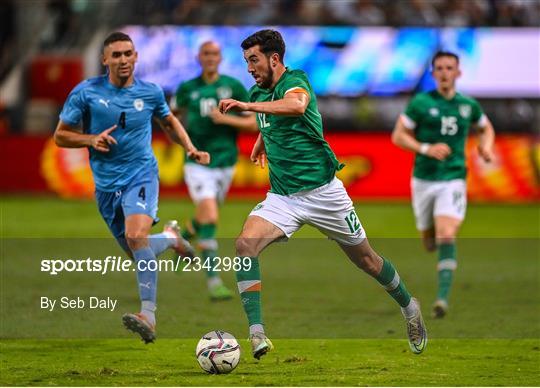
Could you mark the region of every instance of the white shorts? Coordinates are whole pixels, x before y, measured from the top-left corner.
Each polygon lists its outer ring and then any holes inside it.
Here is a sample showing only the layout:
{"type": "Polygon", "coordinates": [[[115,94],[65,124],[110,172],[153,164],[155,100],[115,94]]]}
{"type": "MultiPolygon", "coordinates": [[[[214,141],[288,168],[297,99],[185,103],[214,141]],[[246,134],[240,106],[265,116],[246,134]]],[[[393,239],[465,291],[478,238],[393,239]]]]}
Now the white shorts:
{"type": "Polygon", "coordinates": [[[184,179],[189,191],[191,199],[196,203],[198,203],[204,199],[216,199],[220,202],[223,202],[231,184],[234,173],[234,166],[223,168],[211,168],[197,164],[191,163],[187,163],[184,167],[184,179]]]}
{"type": "Polygon", "coordinates": [[[416,220],[416,225],[418,230],[423,231],[430,229],[434,224],[433,220],[435,216],[447,216],[461,220],[465,217],[467,201],[466,192],[466,182],[462,179],[458,179],[446,181],[429,181],[420,179],[413,177],[411,181],[412,199],[413,208],[416,220]]]}
{"type": "Polygon", "coordinates": [[[254,207],[250,215],[258,216],[268,221],[283,231],[288,239],[305,224],[311,225],[333,240],[345,245],[358,245],[366,238],[365,232],[355,211],[353,204],[339,178],[334,178],[331,182],[316,189],[301,192],[286,196],[268,192],[265,200],[254,207]]]}

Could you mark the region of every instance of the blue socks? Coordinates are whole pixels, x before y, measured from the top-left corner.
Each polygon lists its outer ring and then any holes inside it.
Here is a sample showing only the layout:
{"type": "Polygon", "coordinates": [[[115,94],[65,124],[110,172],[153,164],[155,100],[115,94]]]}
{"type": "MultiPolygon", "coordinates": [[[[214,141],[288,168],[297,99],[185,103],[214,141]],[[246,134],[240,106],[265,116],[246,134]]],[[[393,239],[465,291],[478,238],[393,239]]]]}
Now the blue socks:
{"type": "Polygon", "coordinates": [[[157,261],[153,249],[149,247],[146,247],[132,252],[137,265],[142,265],[145,270],[140,272],[137,267],[137,277],[140,297],[141,301],[150,301],[155,304],[156,302],[157,276],[157,270],[153,271],[147,268],[149,264],[151,269],[157,268],[157,261]],[[140,262],[144,262],[144,264],[137,264],[140,262]]]}
{"type": "Polygon", "coordinates": [[[148,239],[150,247],[156,257],[166,250],[174,245],[176,241],[165,233],[156,234],[150,235],[148,239]]]}

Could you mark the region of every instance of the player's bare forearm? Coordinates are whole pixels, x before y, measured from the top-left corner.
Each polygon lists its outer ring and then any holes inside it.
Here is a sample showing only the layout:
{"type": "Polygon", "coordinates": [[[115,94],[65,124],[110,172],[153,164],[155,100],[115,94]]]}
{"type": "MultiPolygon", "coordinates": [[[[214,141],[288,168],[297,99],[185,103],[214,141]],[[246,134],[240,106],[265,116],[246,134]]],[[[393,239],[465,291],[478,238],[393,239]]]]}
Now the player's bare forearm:
{"type": "Polygon", "coordinates": [[[411,130],[407,129],[400,118],[398,118],[392,134],[392,142],[397,146],[403,149],[416,153],[420,152],[421,143],[416,140],[411,130]]]}
{"type": "Polygon", "coordinates": [[[182,146],[185,150],[189,152],[195,148],[190,139],[185,129],[178,119],[172,114],[170,114],[164,118],[160,120],[161,127],[170,137],[173,141],[182,146]]]}
{"type": "Polygon", "coordinates": [[[479,143],[485,147],[487,147],[492,148],[494,144],[495,138],[495,132],[492,123],[491,123],[488,118],[486,124],[483,128],[478,128],[479,136],[479,143]]]}
{"type": "Polygon", "coordinates": [[[495,132],[492,124],[489,119],[486,119],[486,123],[484,127],[477,128],[479,134],[478,143],[478,149],[480,156],[487,162],[491,162],[494,158],[494,152],[495,132]]]}
{"type": "Polygon", "coordinates": [[[235,128],[240,131],[247,132],[257,132],[258,128],[255,116],[253,113],[247,113],[243,116],[240,116],[220,113],[218,109],[214,109],[211,113],[210,116],[212,120],[215,124],[227,125],[235,128]]]}
{"type": "Polygon", "coordinates": [[[57,146],[65,148],[76,148],[87,147],[91,146],[92,135],[84,134],[79,132],[75,129],[60,121],[54,133],[54,140],[57,146]]]}
{"type": "Polygon", "coordinates": [[[221,100],[218,107],[223,114],[230,110],[237,111],[247,111],[282,116],[299,116],[303,115],[309,103],[309,96],[301,92],[290,92],[285,95],[283,99],[265,102],[251,102],[249,103],[236,101],[231,99],[221,100]]]}
{"type": "Polygon", "coordinates": [[[266,163],[266,154],[264,142],[261,133],[259,133],[259,135],[253,147],[252,152],[250,156],[250,160],[257,165],[258,165],[262,168],[264,168],[266,163]]]}
{"type": "Polygon", "coordinates": [[[189,136],[181,123],[172,113],[160,120],[160,124],[164,131],[169,135],[172,140],[183,147],[186,151],[187,157],[202,165],[208,165],[210,162],[210,155],[206,152],[197,150],[197,148],[193,145],[189,136]]]}
{"type": "Polygon", "coordinates": [[[437,143],[433,144],[425,143],[420,143],[415,137],[411,129],[408,129],[403,122],[401,116],[397,121],[392,136],[392,142],[399,147],[412,152],[419,153],[438,160],[441,161],[445,160],[451,153],[450,147],[444,143],[437,143]]]}
{"type": "Polygon", "coordinates": [[[116,145],[118,141],[110,134],[115,130],[118,125],[114,125],[98,134],[84,134],[79,132],[75,129],[61,121],[58,124],[54,134],[55,143],[60,147],[69,148],[73,148],[90,147],[100,152],[109,152],[111,145],[116,145]]]}

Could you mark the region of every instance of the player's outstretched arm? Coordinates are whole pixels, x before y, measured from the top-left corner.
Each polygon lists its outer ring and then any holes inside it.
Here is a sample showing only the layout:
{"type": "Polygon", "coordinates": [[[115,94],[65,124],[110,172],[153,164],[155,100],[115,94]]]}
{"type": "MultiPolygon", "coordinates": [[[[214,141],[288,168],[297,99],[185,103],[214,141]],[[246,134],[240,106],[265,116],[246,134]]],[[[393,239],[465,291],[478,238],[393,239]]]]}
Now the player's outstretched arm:
{"type": "Polygon", "coordinates": [[[450,155],[451,151],[450,147],[444,143],[437,143],[433,144],[425,143],[421,143],[415,138],[412,130],[406,127],[401,117],[399,117],[395,125],[392,135],[392,142],[397,146],[406,150],[422,154],[441,161],[445,159],[450,155]]]}
{"type": "Polygon", "coordinates": [[[226,125],[234,127],[240,131],[247,132],[258,132],[258,127],[256,121],[255,115],[252,113],[248,113],[243,116],[239,116],[221,113],[218,108],[214,108],[210,113],[210,117],[213,123],[219,125],[226,125]]]}
{"type": "Polygon", "coordinates": [[[171,113],[170,114],[159,120],[162,129],[169,135],[172,140],[183,147],[186,151],[188,157],[200,164],[206,165],[210,163],[210,155],[206,152],[197,150],[195,146],[192,143],[185,129],[178,119],[171,113]]]}
{"type": "Polygon", "coordinates": [[[60,120],[56,128],[54,135],[54,139],[57,146],[67,148],[72,148],[91,147],[100,152],[108,152],[110,149],[110,145],[118,143],[110,133],[116,129],[117,125],[111,127],[96,135],[86,134],[81,133],[72,127],[60,120]]]}
{"type": "Polygon", "coordinates": [[[494,150],[495,132],[492,124],[489,119],[486,118],[485,125],[482,127],[478,127],[476,128],[479,134],[478,143],[478,151],[481,157],[487,162],[491,162],[494,158],[494,150]]]}
{"type": "Polygon", "coordinates": [[[310,101],[310,97],[305,92],[290,92],[285,95],[283,99],[265,102],[243,102],[232,99],[225,99],[220,101],[219,106],[220,112],[225,113],[229,111],[249,111],[274,115],[291,116],[299,116],[303,115],[310,101]]]}

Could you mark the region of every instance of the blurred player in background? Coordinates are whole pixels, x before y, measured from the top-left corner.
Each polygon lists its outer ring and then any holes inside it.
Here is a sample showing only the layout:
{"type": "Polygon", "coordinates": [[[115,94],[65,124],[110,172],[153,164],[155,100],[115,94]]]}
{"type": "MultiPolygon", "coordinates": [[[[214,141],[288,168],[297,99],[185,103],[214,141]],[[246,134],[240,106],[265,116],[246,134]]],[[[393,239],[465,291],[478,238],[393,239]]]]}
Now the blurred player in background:
{"type": "Polygon", "coordinates": [[[243,269],[237,273],[238,286],[244,308],[248,318],[252,353],[255,358],[259,358],[273,348],[265,333],[261,313],[261,277],[257,258],[264,248],[272,242],[284,238],[288,238],[305,224],[312,225],[337,242],[353,263],[377,280],[398,303],[406,320],[410,348],[415,353],[422,353],[427,343],[427,335],[418,302],[410,295],[391,262],[379,256],[370,246],[352,203],[341,181],[334,174],[344,166],[337,161],[333,152],[323,137],[322,119],[317,107],[316,97],[305,73],[299,70],[290,70],[284,66],[285,44],[280,33],[273,30],[262,30],[245,39],[241,44],[249,72],[257,83],[250,89],[250,99],[248,103],[230,99],[220,101],[220,111],[248,111],[257,112],[258,124],[261,131],[251,154],[252,161],[262,165],[267,155],[270,174],[271,189],[265,200],[252,210],[236,243],[238,257],[252,257],[252,265],[249,271],[243,269]]]}
{"type": "Polygon", "coordinates": [[[417,228],[421,233],[425,248],[429,251],[438,250],[438,293],[432,312],[433,317],[441,319],[448,311],[448,297],[451,286],[453,274],[457,266],[455,242],[457,234],[466,212],[466,172],[465,149],[467,137],[471,126],[479,132],[478,152],[485,162],[493,161],[494,129],[476,100],[456,92],[455,83],[461,73],[458,56],[449,52],[437,52],[432,61],[432,73],[438,88],[430,92],[417,94],[410,102],[401,116],[397,120],[392,137],[393,142],[400,147],[416,153],[413,175],[411,183],[412,193],[412,201],[417,228]]]}
{"type": "Polygon", "coordinates": [[[181,256],[189,251],[189,243],[182,239],[175,222],[167,223],[162,234],[149,235],[153,223],[157,222],[158,196],[158,172],[157,163],[151,147],[152,117],[156,117],[172,139],[185,148],[190,159],[202,164],[208,164],[210,157],[208,153],[197,150],[180,123],[170,111],[161,88],[157,85],[139,80],[133,74],[137,56],[132,40],[128,35],[116,31],[106,38],[103,47],[102,64],[108,68],[107,74],[83,81],[73,89],[64,105],[54,136],[56,144],[61,147],[73,148],[88,147],[90,156],[90,164],[96,186],[96,198],[100,213],[114,236],[123,248],[137,263],[137,275],[141,305],[140,313],[123,315],[123,322],[126,328],[139,334],[147,344],[155,339],[157,272],[150,270],[159,254],[169,248],[174,248],[181,256]],[[77,128],[82,122],[82,132],[77,128]]]}
{"type": "MultiPolygon", "coordinates": [[[[196,206],[195,217],[187,224],[182,236],[189,240],[197,237],[197,246],[201,251],[203,260],[209,258],[210,267],[212,266],[212,259],[217,256],[218,244],[216,238],[216,231],[219,215],[219,204],[223,202],[231,183],[238,157],[237,136],[238,131],[257,131],[257,125],[253,114],[237,115],[224,115],[216,108],[220,99],[231,98],[246,102],[248,97],[245,87],[237,79],[218,73],[218,69],[222,58],[220,46],[211,40],[200,45],[198,57],[202,70],[201,75],[180,85],[176,94],[176,106],[179,110],[179,114],[187,114],[187,130],[195,146],[212,154],[212,162],[206,166],[198,165],[187,157],[184,169],[185,180],[191,198],[196,206]]],[[[211,300],[228,300],[234,295],[223,283],[219,273],[211,269],[207,269],[207,284],[211,300]]]]}

